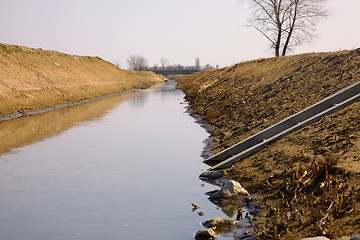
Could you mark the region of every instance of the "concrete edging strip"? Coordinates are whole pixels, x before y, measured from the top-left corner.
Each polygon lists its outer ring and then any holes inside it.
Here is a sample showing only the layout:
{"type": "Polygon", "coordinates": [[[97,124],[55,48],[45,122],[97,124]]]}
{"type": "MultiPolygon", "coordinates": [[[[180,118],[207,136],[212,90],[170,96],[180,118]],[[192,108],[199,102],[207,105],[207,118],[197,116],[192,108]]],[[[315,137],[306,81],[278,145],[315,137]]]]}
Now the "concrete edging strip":
{"type": "Polygon", "coordinates": [[[355,102],[360,100],[360,81],[334,94],[311,106],[281,121],[235,145],[205,160],[204,163],[218,163],[210,170],[215,170],[229,167],[238,161],[251,155],[264,148],[268,144],[273,142],[307,125],[315,122],[326,116],[336,112],[355,102]]]}

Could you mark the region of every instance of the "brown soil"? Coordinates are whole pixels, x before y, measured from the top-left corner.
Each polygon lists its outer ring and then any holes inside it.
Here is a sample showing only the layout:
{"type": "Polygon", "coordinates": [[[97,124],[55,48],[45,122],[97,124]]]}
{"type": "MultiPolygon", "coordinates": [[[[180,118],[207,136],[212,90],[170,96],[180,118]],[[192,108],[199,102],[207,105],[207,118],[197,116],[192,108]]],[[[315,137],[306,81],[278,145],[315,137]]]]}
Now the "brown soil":
{"type": "Polygon", "coordinates": [[[37,110],[60,104],[79,101],[109,94],[117,93],[136,88],[145,88],[149,86],[164,81],[160,77],[150,72],[143,72],[137,73],[121,70],[112,64],[97,57],[83,57],[65,54],[53,51],[48,51],[4,44],[0,44],[0,117],[8,115],[18,111],[37,110]]]}
{"type": "MultiPolygon", "coordinates": [[[[239,181],[254,197],[262,209],[255,222],[256,236],[260,239],[298,239],[307,236],[325,235],[332,238],[360,233],[360,101],[343,110],[302,129],[276,142],[254,155],[241,161],[225,172],[230,178],[239,181]]],[[[360,49],[331,53],[317,53],[278,58],[262,59],[238,64],[232,67],[194,74],[180,81],[178,86],[186,92],[187,99],[190,103],[191,112],[199,117],[212,128],[213,145],[211,150],[215,153],[252,135],[353,83],[360,81],[360,49]]]]}

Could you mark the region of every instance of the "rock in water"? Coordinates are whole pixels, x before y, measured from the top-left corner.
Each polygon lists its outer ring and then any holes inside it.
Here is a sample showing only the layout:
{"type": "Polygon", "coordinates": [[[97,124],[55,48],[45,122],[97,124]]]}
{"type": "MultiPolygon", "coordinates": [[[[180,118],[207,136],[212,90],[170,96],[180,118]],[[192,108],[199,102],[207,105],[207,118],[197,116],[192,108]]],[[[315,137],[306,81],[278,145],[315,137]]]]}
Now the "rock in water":
{"type": "Polygon", "coordinates": [[[204,172],[199,175],[199,178],[203,180],[215,180],[220,178],[224,176],[224,172],[222,171],[206,171],[208,172],[204,172]]]}
{"type": "Polygon", "coordinates": [[[196,211],[198,209],[202,207],[196,204],[192,203],[191,202],[192,208],[192,212],[196,211]]]}
{"type": "Polygon", "coordinates": [[[205,230],[201,230],[196,233],[194,238],[197,240],[211,240],[216,239],[216,234],[213,229],[203,229],[205,230]]]}
{"type": "Polygon", "coordinates": [[[215,200],[226,198],[229,198],[237,195],[241,195],[248,196],[249,194],[247,190],[241,186],[241,184],[235,181],[231,180],[229,180],[221,189],[214,193],[210,196],[210,199],[215,200]]]}
{"type": "Polygon", "coordinates": [[[202,224],[204,227],[211,228],[217,228],[221,226],[233,226],[235,223],[236,222],[225,217],[219,217],[206,221],[202,222],[202,224]]]}

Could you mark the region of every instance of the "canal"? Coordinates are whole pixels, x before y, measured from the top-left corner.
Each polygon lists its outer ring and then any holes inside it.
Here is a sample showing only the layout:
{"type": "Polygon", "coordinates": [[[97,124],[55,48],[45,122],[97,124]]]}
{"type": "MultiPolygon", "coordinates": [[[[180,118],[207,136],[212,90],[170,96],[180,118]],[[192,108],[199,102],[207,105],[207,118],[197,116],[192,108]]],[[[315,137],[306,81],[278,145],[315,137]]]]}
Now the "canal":
{"type": "Polygon", "coordinates": [[[198,175],[209,167],[202,163],[201,156],[208,134],[186,111],[183,93],[174,87],[175,83],[171,81],[162,86],[119,95],[72,107],[0,123],[0,239],[13,240],[32,240],[36,239],[57,240],[84,239],[88,240],[153,239],[176,240],[193,239],[195,232],[202,228],[200,222],[223,215],[217,207],[209,202],[205,193],[216,188],[199,180],[198,175]],[[202,207],[193,213],[191,202],[202,207]]]}

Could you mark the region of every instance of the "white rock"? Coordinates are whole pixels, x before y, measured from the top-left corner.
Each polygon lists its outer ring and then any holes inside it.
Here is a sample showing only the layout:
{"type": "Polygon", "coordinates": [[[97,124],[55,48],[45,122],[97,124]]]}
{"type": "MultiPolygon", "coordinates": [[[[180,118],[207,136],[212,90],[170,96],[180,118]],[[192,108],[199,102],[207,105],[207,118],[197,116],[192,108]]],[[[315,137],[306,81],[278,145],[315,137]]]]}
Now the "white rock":
{"type": "Polygon", "coordinates": [[[317,237],[303,238],[300,240],[331,240],[323,236],[319,236],[317,237]]]}
{"type": "Polygon", "coordinates": [[[340,237],[342,238],[338,238],[335,240],[352,240],[351,237],[340,237]]]}
{"type": "Polygon", "coordinates": [[[210,199],[218,199],[229,198],[238,195],[243,195],[248,196],[249,194],[247,190],[241,186],[241,184],[235,181],[231,180],[229,180],[222,188],[210,196],[210,199]]]}

